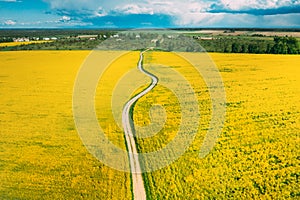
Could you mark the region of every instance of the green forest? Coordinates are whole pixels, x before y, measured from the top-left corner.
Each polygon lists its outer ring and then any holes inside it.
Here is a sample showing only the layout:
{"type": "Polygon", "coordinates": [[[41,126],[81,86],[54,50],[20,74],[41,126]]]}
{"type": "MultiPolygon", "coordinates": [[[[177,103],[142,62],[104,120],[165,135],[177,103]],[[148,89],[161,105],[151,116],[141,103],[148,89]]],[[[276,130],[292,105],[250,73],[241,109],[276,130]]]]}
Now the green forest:
{"type": "Polygon", "coordinates": [[[127,46],[118,41],[125,38],[131,40],[130,46],[136,45],[136,49],[140,49],[147,44],[152,45],[150,41],[156,40],[155,46],[159,49],[170,51],[179,51],[195,52],[204,51],[209,52],[232,53],[268,54],[300,54],[299,38],[288,36],[272,36],[274,37],[256,34],[245,36],[226,36],[222,35],[216,36],[211,36],[202,38],[201,35],[189,34],[174,32],[178,35],[166,35],[171,32],[167,32],[161,36],[157,36],[158,34],[150,32],[138,32],[125,34],[120,32],[117,38],[112,37],[119,32],[115,30],[0,30],[0,43],[12,43],[17,38],[25,38],[31,41],[36,41],[38,37],[41,40],[46,37],[56,39],[43,43],[39,42],[27,44],[9,45],[0,45],[0,51],[40,50],[91,50],[95,48],[101,43],[111,37],[112,46],[121,46],[125,48],[127,46]],[[193,38],[195,42],[190,42],[193,38]]]}
{"type": "Polygon", "coordinates": [[[199,43],[205,48],[207,52],[211,52],[234,53],[244,53],[267,54],[299,54],[300,50],[299,41],[294,37],[280,37],[276,36],[272,38],[266,37],[261,38],[241,37],[224,37],[216,39],[208,40],[199,40],[199,43]]]}

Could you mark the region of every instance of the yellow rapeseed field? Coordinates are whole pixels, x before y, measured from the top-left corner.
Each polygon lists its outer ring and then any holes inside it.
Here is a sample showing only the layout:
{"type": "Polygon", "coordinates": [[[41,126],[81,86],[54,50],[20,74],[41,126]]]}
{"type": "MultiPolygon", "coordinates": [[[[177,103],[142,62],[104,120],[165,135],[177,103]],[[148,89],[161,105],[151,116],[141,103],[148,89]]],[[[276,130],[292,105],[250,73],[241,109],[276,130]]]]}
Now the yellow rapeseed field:
{"type": "Polygon", "coordinates": [[[8,47],[15,46],[25,45],[32,44],[42,43],[49,42],[53,42],[51,41],[46,41],[42,40],[44,41],[37,41],[21,42],[12,42],[0,43],[0,47],[6,47],[4,46],[8,47]]]}
{"type": "MultiPolygon", "coordinates": [[[[193,143],[184,155],[166,168],[143,174],[149,199],[271,199],[296,198],[300,196],[299,181],[299,172],[300,94],[300,70],[298,66],[300,62],[300,56],[275,55],[209,54],[219,68],[224,81],[227,98],[227,107],[226,120],[223,131],[214,149],[207,157],[199,159],[199,151],[211,119],[211,104],[208,90],[203,79],[197,75],[190,63],[173,53],[159,52],[146,52],[144,62],[145,68],[153,73],[158,73],[158,77],[161,81],[164,77],[160,70],[168,66],[185,76],[197,94],[201,115],[199,131],[193,143]]],[[[80,66],[90,51],[32,51],[28,52],[4,52],[0,53],[0,199],[132,199],[130,174],[109,168],[88,153],[77,134],[72,115],[72,97],[73,85],[80,66]]],[[[168,144],[175,137],[180,121],[180,106],[178,100],[169,88],[160,84],[154,90],[139,100],[135,106],[133,116],[136,124],[142,126],[150,124],[149,110],[152,105],[159,104],[164,106],[167,117],[164,127],[158,134],[151,138],[138,139],[138,151],[145,152],[158,150],[168,144]]],[[[136,67],[140,52],[131,52],[116,59],[104,73],[99,83],[95,98],[95,106],[99,123],[106,132],[107,137],[117,146],[126,149],[122,129],[115,123],[111,108],[112,94],[125,74],[136,67]]],[[[149,80],[144,75],[140,75],[146,81],[134,93],[146,87],[149,80]]],[[[188,53],[191,58],[198,54],[188,53]]]]}
{"type": "MultiPolygon", "coordinates": [[[[227,110],[225,126],[220,138],[213,151],[203,159],[199,159],[199,150],[207,130],[210,117],[209,110],[208,91],[203,82],[192,78],[196,74],[189,74],[189,64],[183,62],[180,58],[168,53],[149,53],[147,57],[152,59],[147,62],[168,64],[186,76],[194,86],[195,91],[199,96],[199,103],[201,110],[201,123],[198,135],[193,144],[185,154],[170,166],[154,172],[145,174],[149,199],[275,199],[298,198],[300,194],[299,179],[300,160],[299,155],[300,113],[300,71],[299,67],[300,61],[300,56],[224,54],[210,54],[218,67],[223,78],[227,95],[227,110]]],[[[146,124],[150,122],[148,111],[152,104],[164,104],[167,113],[170,121],[166,121],[165,127],[153,140],[145,139],[138,139],[140,151],[147,152],[159,149],[177,130],[180,114],[177,113],[178,105],[176,98],[165,98],[172,97],[170,91],[159,86],[149,94],[141,99],[136,105],[134,115],[137,123],[144,123],[142,119],[146,119],[146,124]]],[[[155,74],[156,66],[146,68],[155,74]]],[[[185,54],[192,59],[193,55],[185,54]]]]}
{"type": "Polygon", "coordinates": [[[90,154],[83,145],[75,128],[72,112],[72,99],[73,85],[79,68],[89,52],[85,51],[33,51],[29,52],[0,52],[0,93],[1,97],[0,104],[0,199],[131,199],[130,182],[130,174],[117,171],[105,166],[90,154]]]}

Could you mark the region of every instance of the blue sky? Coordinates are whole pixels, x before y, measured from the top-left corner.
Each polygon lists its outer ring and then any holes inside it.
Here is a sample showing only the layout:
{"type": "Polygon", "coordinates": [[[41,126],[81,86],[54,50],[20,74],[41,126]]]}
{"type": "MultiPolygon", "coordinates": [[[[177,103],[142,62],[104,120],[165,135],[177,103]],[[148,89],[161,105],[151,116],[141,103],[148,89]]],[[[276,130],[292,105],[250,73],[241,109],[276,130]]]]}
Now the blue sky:
{"type": "Polygon", "coordinates": [[[99,0],[0,0],[0,28],[157,28],[180,27],[243,27],[300,28],[300,0],[199,0],[99,0]]]}

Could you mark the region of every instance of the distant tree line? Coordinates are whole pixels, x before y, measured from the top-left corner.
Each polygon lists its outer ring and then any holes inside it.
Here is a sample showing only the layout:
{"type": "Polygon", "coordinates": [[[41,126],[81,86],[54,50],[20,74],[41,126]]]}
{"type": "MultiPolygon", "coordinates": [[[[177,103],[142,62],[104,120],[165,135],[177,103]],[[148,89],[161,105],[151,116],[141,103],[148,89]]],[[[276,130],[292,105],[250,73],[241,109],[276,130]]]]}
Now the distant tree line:
{"type": "Polygon", "coordinates": [[[34,38],[43,38],[43,36],[54,36],[58,39],[51,42],[30,44],[15,46],[6,46],[0,47],[0,51],[21,50],[90,50],[95,48],[105,40],[110,39],[103,45],[109,49],[142,49],[149,46],[154,46],[157,50],[170,51],[175,51],[198,52],[204,51],[211,52],[234,53],[276,54],[300,54],[299,41],[293,37],[269,37],[259,34],[248,36],[228,36],[210,37],[193,36],[198,42],[193,41],[189,35],[179,34],[171,34],[167,32],[158,33],[158,32],[151,33],[147,32],[137,32],[117,33],[116,31],[102,30],[17,30],[2,30],[0,33],[0,42],[11,42],[15,37],[22,36],[34,40],[34,38]],[[83,37],[87,35],[94,35],[98,37],[89,38],[83,37]]]}
{"type": "Polygon", "coordinates": [[[300,50],[299,43],[297,39],[293,37],[279,37],[277,36],[272,39],[268,38],[257,39],[249,38],[231,38],[225,37],[217,39],[200,41],[200,44],[205,48],[207,52],[211,52],[234,53],[244,53],[267,54],[300,54],[300,50]]]}
{"type": "Polygon", "coordinates": [[[0,43],[13,42],[13,38],[9,37],[0,37],[0,43]]]}
{"type": "Polygon", "coordinates": [[[299,44],[296,38],[292,37],[275,37],[274,40],[275,44],[271,49],[270,53],[279,54],[299,54],[300,52],[299,44]]]}

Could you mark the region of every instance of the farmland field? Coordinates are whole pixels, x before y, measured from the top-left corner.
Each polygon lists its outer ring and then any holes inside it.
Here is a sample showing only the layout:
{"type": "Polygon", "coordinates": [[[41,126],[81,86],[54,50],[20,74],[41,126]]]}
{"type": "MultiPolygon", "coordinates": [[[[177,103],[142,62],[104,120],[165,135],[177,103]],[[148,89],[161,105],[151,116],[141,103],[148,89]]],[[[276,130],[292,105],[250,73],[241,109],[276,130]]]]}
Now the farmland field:
{"type": "Polygon", "coordinates": [[[11,52],[1,53],[0,76],[0,92],[1,96],[0,115],[0,199],[127,199],[131,199],[130,186],[130,174],[113,170],[105,166],[87,152],[76,131],[72,114],[72,91],[77,72],[89,51],[78,51],[74,52],[68,51],[35,51],[33,52],[11,52]]]}
{"type": "MultiPolygon", "coordinates": [[[[148,188],[151,199],[203,199],[207,198],[226,199],[230,198],[235,199],[257,199],[298,198],[300,194],[299,181],[299,168],[300,160],[299,156],[300,112],[300,78],[298,66],[300,62],[300,56],[292,56],[224,54],[209,54],[218,66],[224,81],[227,98],[227,115],[223,132],[213,151],[205,159],[199,159],[198,154],[203,136],[206,132],[209,119],[209,107],[207,103],[207,89],[200,83],[195,87],[196,92],[200,94],[201,122],[199,134],[194,143],[184,155],[171,165],[165,168],[145,175],[148,184],[148,188]]],[[[162,102],[169,94],[161,88],[157,87],[153,92],[142,99],[136,106],[136,120],[145,118],[149,121],[148,111],[151,103],[156,104],[162,102]]],[[[139,139],[138,143],[142,152],[156,150],[169,139],[170,135],[166,134],[166,130],[162,130],[157,138],[145,139],[139,139]]],[[[178,125],[176,121],[181,116],[175,112],[176,101],[171,99],[166,105],[166,110],[175,114],[171,115],[171,134],[178,125]]],[[[152,59],[160,63],[166,60],[161,54],[152,54],[152,59]]],[[[176,66],[180,62],[173,57],[168,62],[176,66]]],[[[152,71],[155,75],[155,67],[151,67],[152,71]]],[[[190,77],[195,77],[194,73],[190,77]]],[[[184,66],[186,70],[188,66],[184,66]]]]}
{"type": "MultiPolygon", "coordinates": [[[[166,168],[144,174],[148,199],[270,199],[299,198],[300,194],[299,182],[300,160],[299,152],[300,116],[300,56],[290,55],[209,54],[219,69],[224,81],[227,99],[227,113],[223,131],[214,149],[207,157],[200,159],[198,153],[211,118],[209,92],[201,77],[194,76],[192,67],[186,62],[173,54],[164,52],[146,52],[145,57],[145,68],[155,74],[158,66],[150,63],[159,63],[168,66],[185,75],[198,95],[201,117],[199,131],[193,143],[184,155],[166,168]]],[[[90,51],[34,51],[30,52],[0,52],[0,199],[132,199],[129,173],[117,171],[106,166],[87,152],[77,133],[72,116],[72,98],[73,86],[78,70],[90,51]]],[[[179,121],[179,106],[174,94],[162,85],[158,85],[153,91],[138,101],[135,107],[133,116],[136,124],[145,125],[150,124],[149,109],[153,104],[164,104],[168,118],[164,128],[159,134],[151,139],[138,139],[139,151],[144,152],[156,150],[167,144],[174,137],[179,121]]],[[[105,73],[100,81],[95,100],[97,112],[103,110],[104,115],[98,116],[99,123],[107,132],[107,137],[115,144],[125,150],[125,143],[121,129],[114,124],[110,108],[110,95],[119,77],[136,66],[140,52],[132,52],[117,59],[105,73]]],[[[193,59],[194,53],[187,53],[184,55],[193,59]]]]}
{"type": "Polygon", "coordinates": [[[37,44],[42,43],[51,42],[53,41],[30,41],[28,42],[12,42],[0,43],[0,47],[7,47],[18,46],[32,44],[37,44]]]}

